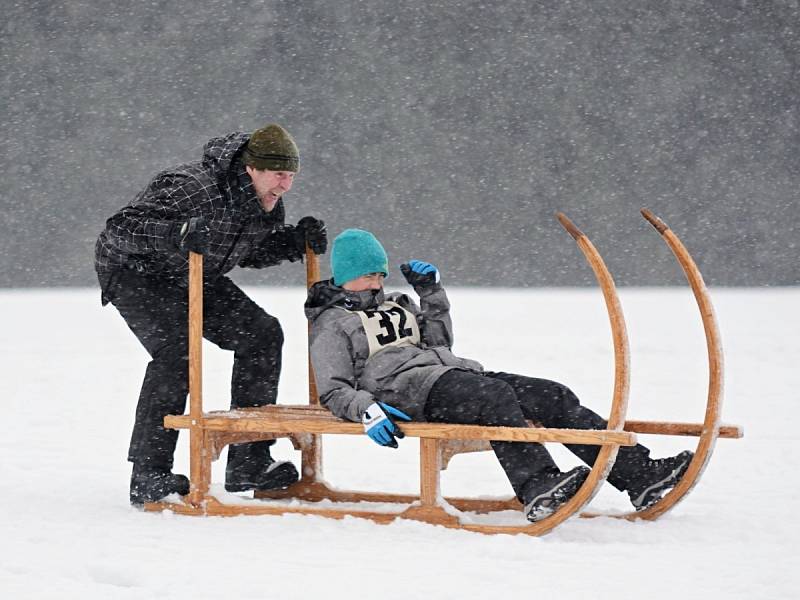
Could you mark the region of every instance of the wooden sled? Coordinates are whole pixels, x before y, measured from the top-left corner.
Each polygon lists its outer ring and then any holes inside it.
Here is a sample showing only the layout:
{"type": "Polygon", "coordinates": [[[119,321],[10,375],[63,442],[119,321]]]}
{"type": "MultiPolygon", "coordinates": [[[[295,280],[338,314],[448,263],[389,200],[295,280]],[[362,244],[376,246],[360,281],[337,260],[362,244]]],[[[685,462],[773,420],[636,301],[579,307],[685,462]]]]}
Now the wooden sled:
{"type": "MultiPolygon", "coordinates": [[[[713,364],[706,418],[703,424],[625,421],[629,386],[629,351],[624,319],[612,277],[591,241],[563,214],[558,214],[559,221],[576,241],[593,270],[602,291],[610,321],[614,351],[615,374],[612,403],[606,430],[489,427],[433,423],[410,423],[401,425],[406,436],[420,438],[420,491],[419,495],[339,490],[324,482],[322,467],[322,435],[365,435],[361,424],[339,420],[319,405],[313,372],[309,363],[309,405],[281,405],[226,411],[202,412],[202,255],[190,254],[189,295],[189,368],[190,414],[165,417],[165,427],[190,431],[190,493],[179,502],[164,501],[145,504],[145,511],[167,510],[186,515],[223,515],[306,514],[331,518],[358,517],[384,524],[404,518],[481,533],[522,533],[541,536],[581,511],[599,490],[612,467],[619,447],[636,444],[636,432],[700,436],[698,451],[683,480],[656,505],[645,511],[622,516],[633,518],[657,518],[690,490],[706,465],[716,437],[742,437],[739,427],[719,425],[721,386],[721,351],[715,327],[709,328],[707,317],[713,325],[713,312],[698,270],[681,244],[661,222],[646,211],[645,216],[656,226],[679,257],[700,303],[713,364]],[[599,445],[600,451],[591,472],[575,496],[550,517],[535,523],[526,523],[517,499],[442,498],[440,487],[440,474],[454,454],[487,450],[492,440],[599,445]],[[255,500],[226,505],[209,493],[211,464],[227,444],[257,441],[287,437],[302,454],[301,480],[287,489],[274,492],[255,492],[255,500]],[[514,510],[519,524],[496,524],[477,521],[470,513],[482,514],[514,510]]],[[[320,279],[318,257],[306,249],[308,286],[320,279]]]]}

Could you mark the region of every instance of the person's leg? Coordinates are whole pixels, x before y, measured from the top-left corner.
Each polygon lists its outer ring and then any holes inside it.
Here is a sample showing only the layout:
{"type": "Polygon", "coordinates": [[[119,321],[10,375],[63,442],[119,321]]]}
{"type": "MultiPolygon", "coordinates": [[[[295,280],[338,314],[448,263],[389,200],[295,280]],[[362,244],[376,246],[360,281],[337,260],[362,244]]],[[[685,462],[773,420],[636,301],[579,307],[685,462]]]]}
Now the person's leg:
{"type": "MultiPolygon", "coordinates": [[[[204,292],[204,336],[220,347],[234,352],[234,362],[231,383],[231,408],[263,406],[276,403],[281,366],[281,356],[284,337],[280,324],[276,318],[268,314],[227,277],[221,277],[206,285],[204,292]]],[[[288,462],[276,462],[271,458],[270,447],[275,441],[266,441],[229,445],[226,472],[226,490],[234,492],[283,488],[297,481],[299,477],[295,466],[288,462]]]]}
{"type": "MultiPolygon", "coordinates": [[[[432,388],[425,406],[425,418],[430,421],[509,427],[527,427],[527,422],[512,387],[499,379],[486,377],[482,374],[453,370],[442,376],[432,388]]],[[[536,443],[506,442],[492,441],[491,445],[517,496],[524,506],[523,512],[529,521],[538,521],[549,516],[572,497],[585,480],[589,472],[585,466],[578,467],[566,472],[560,471],[543,445],[536,443]]]]}
{"type": "MultiPolygon", "coordinates": [[[[566,386],[558,382],[508,373],[486,373],[488,377],[500,380],[511,386],[519,401],[526,418],[546,427],[586,429],[605,429],[608,422],[581,404],[576,395],[566,386]]],[[[608,482],[620,491],[628,491],[633,504],[639,510],[653,503],[666,491],[675,485],[687,468],[693,453],[685,452],[673,457],[662,459],[651,459],[649,449],[640,444],[628,447],[620,447],[615,463],[607,478],[608,482]]],[[[589,465],[593,465],[599,451],[597,446],[567,444],[567,448],[589,465]]]]}
{"type": "MultiPolygon", "coordinates": [[[[584,429],[606,429],[607,421],[586,407],[582,406],[576,395],[566,385],[546,379],[528,377],[511,373],[492,372],[485,374],[491,378],[500,380],[511,386],[515,392],[526,418],[544,427],[584,429]]],[[[615,464],[607,480],[619,490],[626,490],[630,482],[632,466],[647,460],[649,456],[649,450],[640,444],[632,447],[621,447],[615,464]]],[[[576,444],[567,444],[566,447],[588,465],[593,465],[599,451],[599,446],[576,444]]]]}
{"type": "MultiPolygon", "coordinates": [[[[528,427],[527,423],[511,387],[500,380],[487,378],[467,371],[451,370],[438,379],[431,390],[425,405],[425,417],[427,421],[477,425],[517,427],[528,427]]],[[[533,443],[492,441],[491,445],[518,498],[523,501],[526,485],[540,473],[559,471],[543,444],[533,443]]]]}
{"type": "Polygon", "coordinates": [[[181,414],[184,410],[188,388],[187,305],[185,288],[180,288],[168,280],[159,280],[126,271],[118,279],[111,300],[130,328],[151,356],[140,393],[128,457],[128,461],[171,469],[178,431],[163,428],[163,417],[169,414],[181,414]]]}
{"type": "Polygon", "coordinates": [[[185,346],[166,344],[152,354],[152,358],[147,367],[136,410],[136,416],[128,454],[128,461],[169,469],[173,467],[173,456],[178,437],[178,430],[164,428],[164,416],[184,413],[188,388],[188,361],[185,346]]]}
{"type": "Polygon", "coordinates": [[[135,504],[156,500],[170,493],[188,493],[188,481],[185,477],[169,473],[173,464],[173,456],[178,436],[178,431],[164,428],[163,420],[166,415],[183,413],[188,390],[187,310],[186,289],[177,287],[171,280],[160,280],[139,275],[131,271],[123,271],[115,280],[115,284],[110,292],[110,299],[133,332],[151,356],[140,392],[127,459],[134,464],[131,486],[131,502],[135,504]]]}
{"type": "Polygon", "coordinates": [[[284,336],[278,319],[268,314],[227,277],[221,277],[206,285],[204,292],[204,337],[223,349],[234,351],[234,361],[231,384],[231,408],[262,406],[276,403],[281,367],[281,359],[284,336]]]}

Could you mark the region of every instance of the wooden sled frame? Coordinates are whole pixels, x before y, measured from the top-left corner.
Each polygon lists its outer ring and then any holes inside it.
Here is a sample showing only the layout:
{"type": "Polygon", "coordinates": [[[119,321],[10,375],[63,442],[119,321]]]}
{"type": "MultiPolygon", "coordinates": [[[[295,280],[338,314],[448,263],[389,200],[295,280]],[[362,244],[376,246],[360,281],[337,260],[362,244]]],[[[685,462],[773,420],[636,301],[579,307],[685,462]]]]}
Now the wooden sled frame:
{"type": "MultiPolygon", "coordinates": [[[[615,371],[612,404],[606,430],[489,427],[433,423],[403,423],[405,436],[420,438],[420,495],[340,490],[329,486],[322,477],[322,434],[364,435],[362,424],[340,420],[319,405],[313,371],[309,362],[309,405],[281,405],[204,413],[202,403],[202,255],[190,253],[189,298],[189,368],[190,414],[165,417],[165,427],[190,430],[190,493],[179,502],[163,501],[145,504],[145,511],[167,510],[186,515],[222,515],[307,514],[331,518],[358,517],[385,524],[401,517],[481,533],[506,533],[545,534],[575,514],[586,517],[601,516],[597,513],[580,512],[599,490],[612,467],[619,447],[636,444],[636,433],[699,436],[696,454],[681,482],[653,506],[645,511],[606,516],[654,519],[671,509],[693,488],[708,463],[717,437],[741,438],[741,427],[720,425],[722,386],[722,351],[710,298],[696,265],[680,241],[662,221],[645,209],[641,213],[660,233],[677,258],[688,279],[700,309],[706,336],[709,361],[709,387],[705,419],[702,424],[637,421],[626,421],[629,384],[629,351],[625,322],[612,277],[592,242],[564,215],[558,212],[558,220],[574,239],[593,270],[603,294],[611,326],[615,371]],[[515,525],[485,524],[472,521],[463,512],[486,513],[522,509],[517,499],[442,498],[440,487],[440,474],[454,454],[490,450],[489,440],[597,445],[601,448],[591,472],[575,496],[550,517],[535,523],[515,525]],[[255,500],[227,505],[209,493],[211,464],[227,444],[273,439],[286,436],[302,454],[301,480],[287,489],[274,492],[255,492],[255,500]],[[399,511],[364,507],[363,502],[400,505],[399,511]]],[[[319,279],[319,258],[306,249],[307,282],[309,286],[319,279]]]]}

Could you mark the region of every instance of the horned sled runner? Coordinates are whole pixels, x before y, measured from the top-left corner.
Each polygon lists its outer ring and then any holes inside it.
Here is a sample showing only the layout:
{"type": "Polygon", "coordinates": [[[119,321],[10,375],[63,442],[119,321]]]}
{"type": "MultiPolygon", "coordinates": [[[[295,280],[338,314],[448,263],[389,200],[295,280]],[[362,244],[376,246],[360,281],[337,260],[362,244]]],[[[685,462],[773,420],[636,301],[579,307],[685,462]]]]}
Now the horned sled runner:
{"type": "MultiPolygon", "coordinates": [[[[202,394],[202,256],[191,253],[189,280],[189,369],[190,413],[165,417],[165,427],[190,430],[190,493],[178,502],[163,501],[145,504],[146,511],[168,510],[185,515],[259,515],[306,514],[339,519],[350,515],[384,524],[399,519],[409,519],[476,532],[543,535],[574,515],[594,518],[600,514],[583,510],[598,491],[613,465],[619,447],[636,444],[636,434],[648,434],[698,437],[696,452],[682,480],[656,503],[643,511],[603,516],[652,520],[666,513],[687,495],[699,479],[709,461],[717,438],[741,438],[741,427],[721,424],[723,368],[722,350],[711,299],[698,268],[686,248],[666,224],[645,208],[641,214],[657,231],[677,259],[686,276],[697,303],[704,328],[708,358],[708,386],[705,413],[702,423],[687,423],[628,420],[629,350],[624,318],[611,275],[592,242],[561,212],[557,219],[576,242],[591,267],[603,293],[612,332],[615,368],[613,394],[606,430],[585,430],[542,428],[513,428],[431,423],[404,423],[401,428],[407,437],[419,437],[420,487],[419,495],[341,490],[329,485],[322,476],[322,435],[364,435],[363,425],[338,419],[319,405],[313,372],[309,363],[309,392],[308,405],[277,405],[227,411],[204,412],[202,394]],[[574,497],[552,515],[536,523],[525,523],[517,498],[497,499],[441,497],[439,472],[447,467],[450,458],[459,453],[490,450],[490,440],[599,445],[601,449],[589,475],[574,497]],[[301,480],[287,489],[273,492],[256,492],[253,500],[237,499],[237,503],[224,503],[209,492],[212,464],[226,445],[286,437],[302,455],[301,480]],[[520,524],[486,522],[488,514],[516,509],[520,524]]],[[[318,257],[307,249],[307,285],[319,280],[318,257]]]]}

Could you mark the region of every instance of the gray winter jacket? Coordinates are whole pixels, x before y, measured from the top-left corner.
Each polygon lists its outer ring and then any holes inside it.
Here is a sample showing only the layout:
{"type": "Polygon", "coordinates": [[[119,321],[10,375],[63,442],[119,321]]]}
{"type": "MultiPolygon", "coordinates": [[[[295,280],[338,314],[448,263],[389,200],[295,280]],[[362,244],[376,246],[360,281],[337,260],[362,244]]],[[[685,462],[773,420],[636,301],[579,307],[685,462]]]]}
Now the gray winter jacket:
{"type": "Polygon", "coordinates": [[[475,361],[458,357],[451,352],[453,339],[448,300],[444,289],[438,284],[426,289],[419,289],[421,308],[406,295],[400,293],[348,292],[328,281],[315,283],[309,291],[305,312],[311,323],[311,358],[321,403],[336,416],[358,422],[368,406],[378,400],[401,410],[415,420],[424,420],[424,405],[432,386],[447,371],[456,368],[482,372],[482,366],[475,361]]]}

